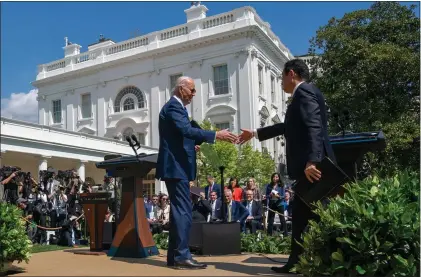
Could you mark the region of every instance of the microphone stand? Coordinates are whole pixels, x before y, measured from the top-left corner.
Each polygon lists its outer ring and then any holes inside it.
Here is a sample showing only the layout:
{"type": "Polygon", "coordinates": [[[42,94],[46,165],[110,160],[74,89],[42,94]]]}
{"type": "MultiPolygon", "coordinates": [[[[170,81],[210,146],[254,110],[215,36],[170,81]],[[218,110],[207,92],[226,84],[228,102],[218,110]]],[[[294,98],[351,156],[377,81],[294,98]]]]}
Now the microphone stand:
{"type": "Polygon", "coordinates": [[[226,213],[227,209],[227,203],[225,202],[224,193],[224,172],[225,168],[224,166],[220,166],[219,168],[221,177],[221,185],[220,183],[221,189],[221,210],[222,218],[221,223],[226,223],[227,221],[227,217],[226,213]]]}

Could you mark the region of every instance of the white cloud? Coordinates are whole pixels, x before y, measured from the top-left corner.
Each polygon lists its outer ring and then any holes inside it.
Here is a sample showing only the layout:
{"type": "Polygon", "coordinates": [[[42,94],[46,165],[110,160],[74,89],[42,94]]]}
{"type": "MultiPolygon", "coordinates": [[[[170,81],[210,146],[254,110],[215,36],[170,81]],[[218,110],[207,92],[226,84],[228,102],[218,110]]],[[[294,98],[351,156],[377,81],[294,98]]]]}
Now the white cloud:
{"type": "Polygon", "coordinates": [[[34,89],[26,93],[12,93],[9,98],[1,98],[1,116],[14,119],[38,123],[38,101],[36,100],[38,89],[34,89]]]}

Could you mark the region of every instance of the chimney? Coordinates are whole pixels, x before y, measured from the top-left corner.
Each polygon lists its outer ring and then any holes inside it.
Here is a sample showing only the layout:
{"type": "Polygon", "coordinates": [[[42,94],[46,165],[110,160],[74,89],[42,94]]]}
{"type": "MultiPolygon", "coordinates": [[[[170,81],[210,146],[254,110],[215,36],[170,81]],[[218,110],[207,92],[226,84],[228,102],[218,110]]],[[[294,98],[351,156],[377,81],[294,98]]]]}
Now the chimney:
{"type": "Polygon", "coordinates": [[[64,56],[67,57],[76,55],[80,54],[80,50],[81,46],[77,44],[72,44],[70,41],[69,42],[67,37],[65,37],[65,46],[63,47],[64,51],[64,56]]]}
{"type": "Polygon", "coordinates": [[[206,18],[206,13],[208,10],[206,6],[200,4],[200,1],[196,2],[191,2],[191,7],[183,11],[186,13],[187,19],[187,23],[205,18],[206,18]]]}

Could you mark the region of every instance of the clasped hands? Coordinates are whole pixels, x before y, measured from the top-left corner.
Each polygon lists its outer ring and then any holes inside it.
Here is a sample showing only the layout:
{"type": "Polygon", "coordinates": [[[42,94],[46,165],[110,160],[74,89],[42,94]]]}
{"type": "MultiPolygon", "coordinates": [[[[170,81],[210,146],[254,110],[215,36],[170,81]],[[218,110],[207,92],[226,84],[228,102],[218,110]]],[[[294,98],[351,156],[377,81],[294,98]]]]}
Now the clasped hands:
{"type": "Polygon", "coordinates": [[[242,133],[240,135],[236,135],[232,133],[227,129],[223,130],[217,131],[216,135],[216,139],[219,140],[237,144],[242,144],[250,140],[254,136],[252,131],[247,129],[241,129],[242,133]]]}

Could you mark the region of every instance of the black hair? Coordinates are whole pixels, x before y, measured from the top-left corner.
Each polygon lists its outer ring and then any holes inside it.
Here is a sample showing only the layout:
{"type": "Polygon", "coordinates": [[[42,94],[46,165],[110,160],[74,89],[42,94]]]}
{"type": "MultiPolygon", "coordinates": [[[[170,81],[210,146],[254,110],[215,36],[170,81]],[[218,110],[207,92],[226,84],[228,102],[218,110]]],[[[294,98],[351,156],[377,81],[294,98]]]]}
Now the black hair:
{"type": "Polygon", "coordinates": [[[282,74],[287,74],[292,70],[304,81],[309,81],[310,77],[310,74],[309,69],[307,65],[303,60],[299,59],[292,59],[294,60],[290,60],[284,64],[284,73],[282,74]]]}

